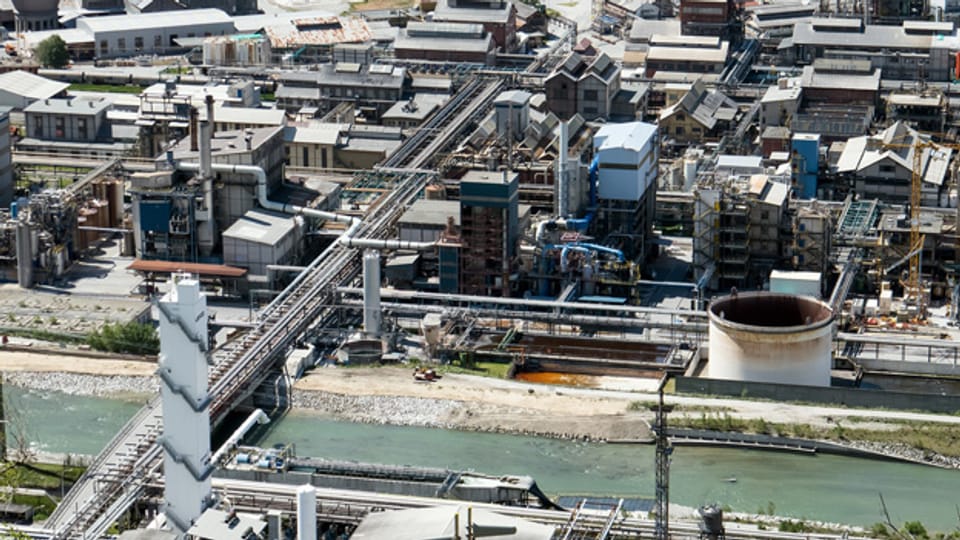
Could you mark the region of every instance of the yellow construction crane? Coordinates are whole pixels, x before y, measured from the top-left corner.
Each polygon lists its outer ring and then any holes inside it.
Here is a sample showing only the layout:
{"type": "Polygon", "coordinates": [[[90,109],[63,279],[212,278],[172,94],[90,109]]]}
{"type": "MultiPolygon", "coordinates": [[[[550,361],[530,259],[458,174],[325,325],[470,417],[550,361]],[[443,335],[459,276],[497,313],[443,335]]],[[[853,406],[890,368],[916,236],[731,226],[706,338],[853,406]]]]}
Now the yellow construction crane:
{"type": "MultiPolygon", "coordinates": [[[[940,149],[960,150],[960,144],[950,143],[938,143],[931,140],[922,140],[918,134],[912,144],[903,144],[883,143],[884,148],[911,148],[913,152],[909,216],[910,230],[909,246],[908,250],[909,268],[908,280],[905,284],[905,292],[904,296],[907,301],[915,303],[918,309],[917,318],[924,318],[926,314],[926,306],[921,288],[921,258],[925,237],[921,233],[921,219],[922,186],[924,174],[924,156],[926,149],[934,152],[940,149]]],[[[942,135],[940,134],[926,134],[930,135],[942,135]]]]}

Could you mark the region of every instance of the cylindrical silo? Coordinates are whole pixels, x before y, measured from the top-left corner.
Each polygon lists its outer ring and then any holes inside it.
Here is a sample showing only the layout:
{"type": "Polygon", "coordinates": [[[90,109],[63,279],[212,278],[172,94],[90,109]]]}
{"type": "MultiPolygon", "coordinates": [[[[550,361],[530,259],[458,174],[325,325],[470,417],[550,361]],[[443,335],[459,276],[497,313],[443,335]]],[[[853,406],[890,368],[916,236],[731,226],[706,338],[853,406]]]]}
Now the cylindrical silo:
{"type": "Polygon", "coordinates": [[[381,283],[380,274],[380,256],[378,250],[368,250],[364,252],[363,259],[364,304],[363,315],[364,332],[369,337],[377,338],[380,334],[381,308],[380,287],[381,283]]]}
{"type": "Polygon", "coordinates": [[[316,540],[317,535],[316,508],[316,489],[311,485],[302,485],[297,490],[297,540],[316,540]]]}
{"type": "Polygon", "coordinates": [[[763,292],[734,294],[714,300],[709,307],[709,360],[706,377],[720,379],[816,386],[829,386],[832,357],[832,342],[834,327],[834,314],[828,304],[811,297],[763,292]]]}

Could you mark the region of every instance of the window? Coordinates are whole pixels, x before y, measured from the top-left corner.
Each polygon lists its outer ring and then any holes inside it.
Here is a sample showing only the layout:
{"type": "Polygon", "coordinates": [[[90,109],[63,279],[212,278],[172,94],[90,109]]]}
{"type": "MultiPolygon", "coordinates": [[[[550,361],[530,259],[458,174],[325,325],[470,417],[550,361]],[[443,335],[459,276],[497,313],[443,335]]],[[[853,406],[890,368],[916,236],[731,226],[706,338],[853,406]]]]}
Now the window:
{"type": "Polygon", "coordinates": [[[144,47],[144,42],[143,37],[135,37],[134,40],[134,46],[136,51],[141,51],[144,47]]]}
{"type": "Polygon", "coordinates": [[[676,126],[675,130],[675,134],[679,136],[686,134],[683,126],[676,126]]]}
{"type": "Polygon", "coordinates": [[[155,35],[154,38],[154,49],[158,49],[162,48],[162,36],[160,35],[155,35]]]}
{"type": "Polygon", "coordinates": [[[126,42],[125,38],[118,38],[117,43],[118,50],[121,52],[125,52],[126,50],[126,42]]]}
{"type": "Polygon", "coordinates": [[[102,40],[100,43],[101,54],[106,54],[109,50],[108,40],[102,40]]]}
{"type": "Polygon", "coordinates": [[[769,211],[765,210],[763,211],[762,211],[760,215],[760,219],[765,221],[770,219],[770,215],[769,211]]]}
{"type": "Polygon", "coordinates": [[[309,149],[306,145],[302,149],[302,166],[305,167],[309,167],[310,165],[309,153],[309,149]]]}
{"type": "Polygon", "coordinates": [[[77,128],[78,136],[79,140],[88,140],[87,119],[85,118],[77,118],[77,128]]]}
{"type": "Polygon", "coordinates": [[[56,116],[54,121],[55,127],[54,136],[57,138],[63,138],[65,135],[65,124],[64,117],[60,116],[56,116]]]}
{"type": "Polygon", "coordinates": [[[39,138],[43,138],[43,116],[36,116],[34,119],[34,137],[39,138]]]}
{"type": "Polygon", "coordinates": [[[891,165],[880,165],[879,167],[879,171],[884,174],[891,174],[895,173],[895,166],[891,165]]]}
{"type": "Polygon", "coordinates": [[[584,100],[593,101],[599,100],[598,99],[598,91],[596,90],[585,90],[584,93],[584,100]]]}
{"type": "Polygon", "coordinates": [[[321,163],[321,167],[324,169],[328,168],[327,152],[326,148],[321,147],[320,151],[321,163]]]}
{"type": "Polygon", "coordinates": [[[677,113],[676,116],[676,121],[680,122],[684,122],[685,120],[685,115],[682,113],[677,113]]]}

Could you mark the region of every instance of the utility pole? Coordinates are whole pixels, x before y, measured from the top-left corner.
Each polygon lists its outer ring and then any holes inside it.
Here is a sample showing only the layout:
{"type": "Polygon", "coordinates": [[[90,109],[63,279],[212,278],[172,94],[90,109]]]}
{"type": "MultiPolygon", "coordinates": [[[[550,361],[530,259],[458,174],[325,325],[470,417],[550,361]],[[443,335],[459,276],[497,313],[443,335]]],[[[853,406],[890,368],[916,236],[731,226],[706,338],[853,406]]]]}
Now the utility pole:
{"type": "Polygon", "coordinates": [[[655,480],[656,484],[655,491],[656,496],[655,539],[660,540],[669,540],[669,471],[670,457],[673,450],[668,437],[667,428],[667,415],[672,409],[672,405],[665,405],[663,387],[666,381],[666,376],[661,382],[659,390],[659,399],[656,408],[656,419],[654,427],[656,435],[656,448],[655,453],[656,467],[655,480]]]}

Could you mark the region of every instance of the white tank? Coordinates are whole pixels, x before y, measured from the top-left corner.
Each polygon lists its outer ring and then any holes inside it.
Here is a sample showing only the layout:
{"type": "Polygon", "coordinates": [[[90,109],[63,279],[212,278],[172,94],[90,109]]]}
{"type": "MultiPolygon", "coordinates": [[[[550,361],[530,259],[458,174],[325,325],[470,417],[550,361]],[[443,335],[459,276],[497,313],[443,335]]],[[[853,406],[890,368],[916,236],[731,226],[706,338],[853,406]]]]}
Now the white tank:
{"type": "Polygon", "coordinates": [[[381,330],[380,261],[380,253],[375,250],[366,250],[363,256],[364,309],[363,314],[364,331],[369,337],[378,338],[381,330]]]}
{"type": "Polygon", "coordinates": [[[302,485],[297,490],[297,540],[316,540],[317,536],[316,493],[316,489],[311,485],[302,485]]]}
{"type": "Polygon", "coordinates": [[[709,361],[706,376],[710,378],[732,380],[814,386],[829,386],[832,357],[832,342],[834,327],[834,313],[827,304],[811,297],[762,292],[733,294],[714,300],[709,307],[709,361]]]}
{"type": "Polygon", "coordinates": [[[436,346],[440,341],[440,336],[442,321],[440,314],[432,313],[427,313],[421,321],[421,329],[423,333],[425,343],[429,346],[436,346]]]}
{"type": "Polygon", "coordinates": [[[683,162],[683,181],[684,179],[683,191],[688,192],[692,191],[694,184],[695,186],[698,167],[698,161],[695,159],[686,158],[683,162]]]}

